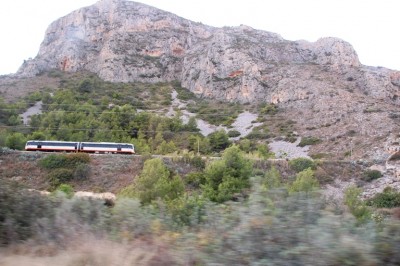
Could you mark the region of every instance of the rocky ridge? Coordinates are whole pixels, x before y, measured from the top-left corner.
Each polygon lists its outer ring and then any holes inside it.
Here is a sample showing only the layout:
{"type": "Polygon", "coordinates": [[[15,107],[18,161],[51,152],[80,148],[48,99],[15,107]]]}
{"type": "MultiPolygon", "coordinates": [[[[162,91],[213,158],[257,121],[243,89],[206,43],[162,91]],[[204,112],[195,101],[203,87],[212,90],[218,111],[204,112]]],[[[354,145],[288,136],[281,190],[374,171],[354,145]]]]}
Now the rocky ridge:
{"type": "Polygon", "coordinates": [[[144,82],[154,82],[178,80],[187,88],[199,96],[230,101],[247,102],[264,101],[279,103],[306,99],[317,90],[325,90],[326,82],[303,73],[328,72],[331,79],[336,79],[344,83],[352,81],[351,89],[359,89],[379,99],[390,99],[397,102],[400,79],[400,73],[382,68],[372,68],[361,65],[353,48],[348,42],[335,38],[322,38],[313,43],[305,41],[289,41],[282,38],[278,34],[254,29],[247,26],[216,28],[193,22],[170,13],[136,2],[120,0],[101,0],[94,5],[80,9],[52,23],[47,30],[37,57],[24,63],[16,74],[21,77],[30,77],[50,69],[60,69],[64,71],[73,71],[86,70],[96,73],[105,80],[119,82],[139,81],[144,82]]]}

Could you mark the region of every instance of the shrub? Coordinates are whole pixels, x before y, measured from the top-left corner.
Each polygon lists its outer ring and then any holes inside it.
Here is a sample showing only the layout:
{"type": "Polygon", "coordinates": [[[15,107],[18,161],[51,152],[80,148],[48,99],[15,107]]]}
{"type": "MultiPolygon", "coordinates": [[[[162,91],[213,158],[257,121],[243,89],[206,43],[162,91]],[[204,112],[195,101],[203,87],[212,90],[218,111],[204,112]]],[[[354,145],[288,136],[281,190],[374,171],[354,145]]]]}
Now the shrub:
{"type": "Polygon", "coordinates": [[[328,158],[329,158],[330,155],[326,153],[314,153],[316,154],[311,154],[310,157],[315,160],[319,159],[328,158]]]}
{"type": "Polygon", "coordinates": [[[215,151],[219,151],[223,150],[228,147],[231,143],[228,136],[223,129],[222,130],[211,133],[209,136],[208,134],[208,140],[209,138],[211,148],[215,151]]]}
{"type": "Polygon", "coordinates": [[[254,139],[267,139],[271,137],[271,134],[269,129],[264,123],[263,125],[255,127],[252,130],[246,137],[246,138],[251,140],[254,139]]]}
{"type": "Polygon", "coordinates": [[[185,195],[185,196],[177,198],[169,202],[167,206],[172,219],[175,224],[182,226],[186,226],[197,225],[204,221],[205,207],[205,200],[197,195],[190,195],[192,196],[185,195]]]}
{"type": "Polygon", "coordinates": [[[173,141],[167,142],[164,139],[161,144],[158,147],[156,151],[157,154],[161,154],[163,155],[172,153],[176,151],[177,149],[175,143],[173,141]]]}
{"type": "Polygon", "coordinates": [[[232,138],[237,137],[238,137],[242,134],[238,131],[236,130],[230,130],[228,133],[228,137],[232,138]]]}
{"type": "Polygon", "coordinates": [[[272,152],[270,152],[268,145],[264,144],[260,144],[258,145],[257,146],[257,151],[260,157],[264,159],[268,159],[269,158],[274,157],[274,153],[272,152]]]}
{"type": "Polygon", "coordinates": [[[386,187],[382,193],[380,193],[376,194],[373,198],[367,201],[367,205],[372,206],[379,208],[389,208],[400,207],[400,192],[395,191],[394,189],[390,187],[386,187]]]}
{"type": "Polygon", "coordinates": [[[225,150],[221,160],[215,161],[207,166],[204,173],[206,182],[203,188],[204,195],[214,202],[223,202],[232,199],[235,193],[241,192],[241,190],[250,186],[249,178],[253,170],[251,162],[243,157],[243,152],[235,145],[225,150]]]}
{"type": "Polygon", "coordinates": [[[62,154],[63,155],[55,154],[51,154],[39,160],[39,166],[45,169],[54,169],[59,168],[66,167],[66,163],[67,161],[66,156],[62,154]]]}
{"type": "Polygon", "coordinates": [[[26,240],[33,236],[37,231],[37,220],[41,218],[47,219],[53,215],[54,211],[52,204],[47,198],[42,196],[37,192],[24,190],[16,183],[8,182],[0,178],[0,246],[18,242],[26,240]]]}
{"type": "Polygon", "coordinates": [[[52,154],[47,156],[43,158],[39,161],[39,166],[45,169],[52,170],[50,169],[63,168],[68,168],[75,169],[78,167],[82,167],[82,165],[85,165],[90,162],[90,158],[88,154],[84,153],[73,153],[69,154],[52,154]]]}
{"type": "Polygon", "coordinates": [[[382,177],[382,173],[378,170],[369,170],[371,169],[367,170],[363,173],[363,175],[362,179],[367,182],[369,182],[371,181],[382,177]]]}
{"type": "Polygon", "coordinates": [[[239,148],[240,146],[241,150],[247,153],[254,149],[253,145],[254,146],[255,146],[253,142],[251,140],[247,139],[241,139],[239,143],[239,148]]]}
{"type": "Polygon", "coordinates": [[[289,192],[291,193],[300,192],[307,192],[305,193],[311,192],[318,189],[319,187],[319,183],[317,179],[315,178],[313,170],[311,168],[307,168],[296,175],[296,179],[293,183],[289,188],[289,192]]]}
{"type": "Polygon", "coordinates": [[[140,200],[143,204],[150,203],[154,200],[160,198],[164,200],[170,200],[174,199],[178,197],[182,194],[184,190],[184,186],[182,181],[180,177],[176,176],[170,177],[170,173],[163,161],[159,158],[155,158],[146,161],[144,165],[142,173],[137,177],[134,188],[135,194],[140,200]]]}
{"type": "Polygon", "coordinates": [[[18,133],[14,133],[8,136],[5,141],[5,145],[11,149],[19,150],[23,150],[25,146],[26,140],[26,139],[22,133],[16,132],[18,133]]]}
{"type": "Polygon", "coordinates": [[[313,145],[321,142],[321,140],[315,137],[303,137],[298,145],[298,146],[303,147],[309,145],[313,145]]]}
{"type": "Polygon", "coordinates": [[[135,185],[136,184],[131,184],[127,186],[123,188],[122,188],[118,194],[118,197],[129,198],[136,198],[135,185]]]}
{"type": "Polygon", "coordinates": [[[85,179],[89,177],[91,170],[89,165],[80,163],[76,166],[74,170],[74,177],[78,179],[85,179]]]}
{"type": "Polygon", "coordinates": [[[90,162],[90,158],[89,154],[85,153],[71,153],[66,155],[65,154],[66,159],[66,163],[71,167],[75,167],[78,165],[84,164],[88,164],[90,162]]]}
{"type": "Polygon", "coordinates": [[[59,185],[56,191],[60,191],[66,194],[67,198],[72,198],[72,197],[74,194],[74,190],[72,186],[68,184],[63,184],[59,185]]]}
{"type": "Polygon", "coordinates": [[[263,186],[267,189],[271,189],[278,188],[282,186],[282,181],[281,176],[278,170],[273,166],[266,172],[265,172],[262,182],[263,186]]]}
{"type": "Polygon", "coordinates": [[[364,202],[359,198],[362,191],[361,189],[356,187],[357,186],[349,186],[345,191],[344,203],[347,205],[350,211],[355,217],[357,219],[358,223],[363,223],[367,221],[371,218],[371,213],[370,211],[364,202]]]}
{"type": "Polygon", "coordinates": [[[260,106],[259,105],[260,110],[260,114],[265,115],[267,114],[272,115],[276,114],[278,111],[277,106],[275,104],[271,103],[265,103],[260,106]]]}
{"type": "Polygon", "coordinates": [[[313,160],[306,158],[297,158],[290,161],[289,160],[289,165],[291,169],[298,173],[308,168],[315,169],[315,164],[313,160]]]}
{"type": "Polygon", "coordinates": [[[74,171],[71,169],[62,168],[58,168],[53,170],[47,175],[47,178],[53,186],[57,186],[61,183],[65,183],[73,179],[74,175],[74,171]]]}
{"type": "Polygon", "coordinates": [[[200,188],[200,184],[201,185],[205,184],[205,177],[203,172],[194,172],[187,174],[185,178],[185,183],[189,186],[193,188],[200,188]]]}
{"type": "Polygon", "coordinates": [[[205,160],[203,160],[201,156],[195,156],[191,158],[190,159],[190,164],[200,170],[204,169],[206,164],[205,160]]]}

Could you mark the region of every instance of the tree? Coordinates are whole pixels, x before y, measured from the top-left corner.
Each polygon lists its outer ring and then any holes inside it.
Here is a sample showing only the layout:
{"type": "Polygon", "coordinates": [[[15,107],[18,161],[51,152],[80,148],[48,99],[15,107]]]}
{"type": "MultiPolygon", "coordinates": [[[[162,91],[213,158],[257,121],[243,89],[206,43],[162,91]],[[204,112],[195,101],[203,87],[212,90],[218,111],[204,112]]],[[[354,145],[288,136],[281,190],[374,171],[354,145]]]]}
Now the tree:
{"type": "Polygon", "coordinates": [[[221,202],[232,199],[233,195],[250,186],[249,179],[253,169],[250,161],[244,158],[243,153],[238,146],[235,145],[227,149],[226,149],[221,160],[216,161],[207,166],[204,174],[206,182],[203,187],[204,195],[211,200],[217,202],[221,202]]]}
{"type": "Polygon", "coordinates": [[[267,159],[273,156],[273,153],[270,152],[268,146],[265,144],[260,144],[258,145],[257,146],[257,151],[260,157],[264,159],[267,159]]]}
{"type": "Polygon", "coordinates": [[[278,170],[273,166],[264,174],[264,176],[262,180],[262,185],[267,189],[273,189],[278,188],[282,186],[282,183],[281,176],[278,170]]]}
{"type": "Polygon", "coordinates": [[[216,151],[218,152],[223,150],[228,147],[231,143],[228,136],[224,130],[220,130],[212,133],[208,136],[212,150],[216,151]]]}
{"type": "Polygon", "coordinates": [[[184,186],[182,181],[179,176],[174,176],[170,177],[170,173],[168,169],[160,158],[155,158],[146,161],[142,172],[136,180],[134,188],[135,194],[140,200],[144,204],[151,203],[154,199],[160,198],[166,200],[171,200],[176,198],[180,196],[184,191],[184,186]]]}
{"type": "Polygon", "coordinates": [[[249,153],[252,149],[252,142],[248,139],[242,139],[241,141],[240,139],[239,145],[241,149],[242,150],[247,153],[249,153]]]}
{"type": "Polygon", "coordinates": [[[22,124],[21,117],[20,117],[17,115],[11,115],[8,120],[7,123],[7,125],[14,126],[22,124]]]}
{"type": "Polygon", "coordinates": [[[26,139],[22,133],[17,132],[10,135],[6,138],[6,146],[12,149],[21,150],[23,150],[25,146],[26,140],[26,139]]]}
{"type": "Polygon", "coordinates": [[[34,131],[30,137],[30,139],[35,140],[46,140],[46,136],[43,132],[39,131],[36,131],[35,133],[34,131]]]}
{"type": "Polygon", "coordinates": [[[94,87],[93,81],[89,79],[85,79],[81,81],[78,87],[79,92],[86,93],[88,93],[92,91],[94,87]]]}
{"type": "Polygon", "coordinates": [[[362,189],[359,188],[353,185],[353,186],[348,187],[345,191],[344,203],[347,205],[350,211],[354,216],[357,220],[359,224],[363,223],[367,221],[371,218],[371,212],[367,206],[366,206],[365,202],[360,199],[360,194],[361,196],[362,189]]]}
{"type": "Polygon", "coordinates": [[[314,173],[312,169],[311,168],[307,168],[296,175],[296,179],[293,183],[289,188],[289,193],[301,192],[305,192],[308,193],[316,190],[319,188],[319,184],[318,180],[314,177],[314,173]]]}
{"type": "Polygon", "coordinates": [[[198,132],[199,130],[197,126],[197,122],[195,117],[193,116],[189,118],[188,122],[185,126],[185,130],[192,132],[198,132]]]}
{"type": "Polygon", "coordinates": [[[173,141],[167,142],[164,140],[158,147],[156,151],[157,154],[163,154],[163,155],[175,152],[177,149],[175,143],[173,141]]]}
{"type": "Polygon", "coordinates": [[[313,169],[315,168],[315,164],[313,160],[306,158],[297,158],[290,161],[289,160],[289,165],[291,169],[298,173],[308,168],[312,168],[313,169]]]}
{"type": "Polygon", "coordinates": [[[202,154],[209,154],[211,151],[210,143],[208,138],[205,138],[201,136],[197,135],[190,135],[188,138],[189,146],[189,150],[196,152],[196,153],[199,152],[202,154]]]}

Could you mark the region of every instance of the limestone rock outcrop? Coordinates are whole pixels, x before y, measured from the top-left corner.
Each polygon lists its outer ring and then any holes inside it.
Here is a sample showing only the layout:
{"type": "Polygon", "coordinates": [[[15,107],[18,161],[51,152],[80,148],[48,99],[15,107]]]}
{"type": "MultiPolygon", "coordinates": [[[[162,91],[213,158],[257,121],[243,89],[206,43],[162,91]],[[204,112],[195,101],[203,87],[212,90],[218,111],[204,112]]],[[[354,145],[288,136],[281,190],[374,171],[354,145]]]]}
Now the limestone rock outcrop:
{"type": "Polygon", "coordinates": [[[336,80],[340,82],[340,87],[363,91],[367,94],[380,99],[390,99],[397,102],[400,80],[398,72],[382,68],[372,68],[364,66],[359,62],[357,54],[349,43],[336,38],[322,38],[315,42],[285,40],[277,34],[259,30],[246,26],[217,28],[190,21],[159,9],[135,2],[122,0],[102,0],[93,5],[77,10],[51,24],[47,30],[37,57],[24,63],[16,74],[21,77],[30,77],[52,69],[67,71],[87,70],[95,73],[105,80],[116,82],[157,82],[177,80],[184,86],[199,96],[228,101],[243,102],[254,102],[265,101],[274,103],[295,101],[309,98],[326,90],[326,80],[336,80]]]}

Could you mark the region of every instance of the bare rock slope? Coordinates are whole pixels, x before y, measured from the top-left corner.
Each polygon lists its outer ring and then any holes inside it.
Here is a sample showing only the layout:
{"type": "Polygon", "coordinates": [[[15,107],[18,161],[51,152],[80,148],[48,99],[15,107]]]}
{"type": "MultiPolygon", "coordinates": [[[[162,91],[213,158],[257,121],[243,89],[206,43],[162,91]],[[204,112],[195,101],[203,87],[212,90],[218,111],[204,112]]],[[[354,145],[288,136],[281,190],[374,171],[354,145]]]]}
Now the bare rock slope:
{"type": "Polygon", "coordinates": [[[253,29],[247,26],[216,28],[193,22],[170,13],[136,2],[120,0],[101,0],[94,5],[80,9],[52,23],[47,30],[39,52],[36,58],[26,61],[18,71],[18,75],[24,77],[33,76],[43,71],[56,68],[66,71],[88,70],[97,74],[105,80],[127,82],[132,81],[153,82],[179,80],[186,87],[198,95],[223,100],[244,102],[265,101],[277,103],[305,99],[316,90],[326,90],[326,78],[340,80],[342,86],[361,90],[381,99],[397,99],[400,82],[400,73],[385,69],[374,69],[362,66],[359,61],[356,53],[350,44],[337,38],[323,38],[314,43],[303,41],[288,41],[274,33],[253,29]],[[326,72],[320,79],[310,74],[322,71],[326,72]]]}

